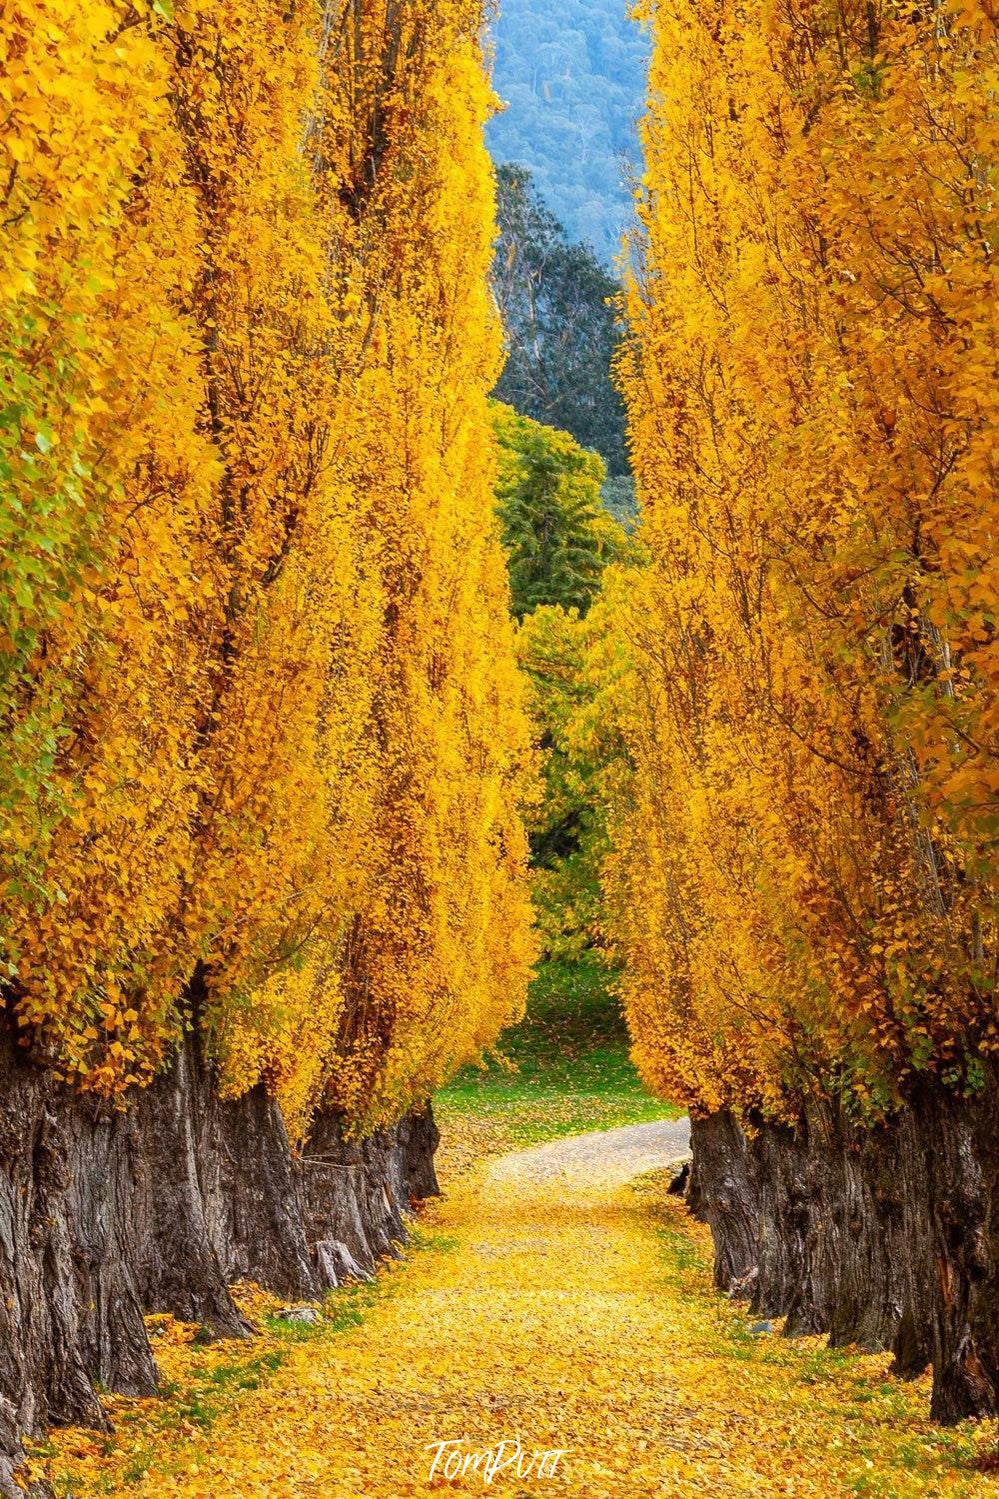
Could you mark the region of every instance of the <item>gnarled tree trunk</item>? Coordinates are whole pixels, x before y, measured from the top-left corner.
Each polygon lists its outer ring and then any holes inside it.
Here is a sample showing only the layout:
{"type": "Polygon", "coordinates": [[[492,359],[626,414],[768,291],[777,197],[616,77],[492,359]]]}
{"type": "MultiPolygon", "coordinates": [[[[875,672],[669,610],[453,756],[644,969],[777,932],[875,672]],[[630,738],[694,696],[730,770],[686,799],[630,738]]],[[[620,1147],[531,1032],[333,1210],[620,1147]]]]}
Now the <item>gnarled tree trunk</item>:
{"type": "Polygon", "coordinates": [[[236,1101],[219,1101],[213,1067],[205,1061],[195,1036],[188,1036],[172,1069],[153,1084],[127,1117],[137,1201],[134,1230],[140,1290],[144,1306],[206,1325],[221,1336],[241,1336],[251,1331],[232,1301],[227,1286],[237,1280],[251,1280],[280,1295],[308,1298],[318,1290],[307,1249],[297,1171],[279,1107],[260,1085],[236,1101]]]}
{"type": "Polygon", "coordinates": [[[404,1217],[412,1201],[439,1191],[432,1162],[439,1138],[429,1103],[425,1110],[408,1114],[396,1125],[359,1142],[345,1139],[340,1118],[329,1112],[318,1113],[300,1163],[309,1243],[323,1285],[335,1286],[345,1277],[372,1274],[379,1259],[397,1255],[407,1236],[404,1217]]]}
{"type": "Polygon", "coordinates": [[[930,1263],[914,1266],[920,1277],[915,1283],[931,1318],[930,1353],[934,1375],[931,1413],[943,1422],[999,1414],[999,1238],[996,1220],[999,1185],[999,1100],[996,1096],[997,1069],[990,1063],[984,1089],[967,1099],[926,1079],[914,1090],[905,1125],[908,1148],[915,1159],[911,1177],[923,1188],[918,1221],[912,1229],[930,1263]]]}
{"type": "Polygon", "coordinates": [[[0,1493],[12,1484],[11,1474],[21,1455],[19,1435],[54,1423],[73,1421],[102,1427],[106,1422],[92,1383],[96,1378],[134,1394],[153,1392],[155,1375],[130,1260],[130,1182],[119,1150],[119,1120],[60,1084],[20,1054],[7,1030],[0,1037],[0,1347],[0,1493]]]}
{"type": "Polygon", "coordinates": [[[763,1316],[784,1316],[787,1335],[827,1333],[835,1344],[895,1350],[895,1372],[907,1377],[933,1365],[932,1415],[943,1422],[999,1413],[999,1066],[989,1063],[985,1086],[967,1098],[929,1078],[918,1081],[897,1118],[871,1129],[854,1125],[830,1100],[809,1100],[799,1129],[757,1120],[744,1132],[729,1113],[694,1122],[691,1207],[712,1226],[716,1283],[729,1293],[752,1288],[752,1309],[763,1316]]]}
{"type": "Polygon", "coordinates": [[[746,1137],[734,1116],[727,1111],[691,1121],[692,1168],[688,1190],[688,1202],[693,1213],[710,1228],[714,1245],[715,1285],[727,1294],[752,1295],[758,1271],[760,1230],[758,1191],[749,1155],[746,1137]]]}
{"type": "Polygon", "coordinates": [[[0,1437],[0,1496],[19,1492],[13,1478],[23,1433],[58,1423],[107,1424],[94,1385],[134,1395],[153,1394],[157,1375],[143,1320],[145,1311],[164,1310],[228,1336],[251,1333],[227,1289],[231,1280],[248,1279],[289,1298],[311,1297],[353,1268],[368,1272],[406,1238],[403,1217],[412,1199],[434,1190],[433,1155],[437,1137],[431,1114],[412,1117],[360,1144],[344,1144],[333,1121],[320,1119],[320,1168],[294,1161],[278,1105],[259,1087],[233,1103],[218,1100],[214,1072],[189,1034],[166,1072],[118,1112],[59,1083],[17,1049],[9,1029],[0,1034],[0,1437]],[[347,1245],[348,1258],[332,1269],[317,1252],[317,1236],[347,1245]],[[307,1224],[322,1231],[308,1242],[307,1224]]]}
{"type": "Polygon", "coordinates": [[[440,1142],[440,1135],[431,1106],[428,1102],[422,1110],[412,1110],[400,1123],[400,1137],[404,1146],[406,1183],[411,1200],[421,1201],[440,1195],[440,1188],[436,1174],[434,1158],[440,1142]]]}

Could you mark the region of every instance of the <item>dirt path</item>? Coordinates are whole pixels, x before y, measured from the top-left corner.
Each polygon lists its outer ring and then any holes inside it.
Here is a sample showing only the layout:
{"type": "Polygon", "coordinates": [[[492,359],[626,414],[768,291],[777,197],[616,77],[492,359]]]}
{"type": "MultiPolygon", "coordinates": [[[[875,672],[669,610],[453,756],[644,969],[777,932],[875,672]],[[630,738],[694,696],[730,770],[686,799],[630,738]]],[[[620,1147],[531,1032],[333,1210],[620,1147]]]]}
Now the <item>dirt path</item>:
{"type": "Polygon", "coordinates": [[[923,1395],[884,1383],[885,1359],[848,1359],[750,1334],[746,1317],[714,1296],[705,1273],[702,1236],[664,1196],[662,1181],[636,1189],[631,1181],[683,1154],[687,1141],[683,1122],[634,1127],[545,1145],[488,1163],[431,1214],[438,1243],[391,1277],[391,1287],[354,1331],[302,1346],[264,1387],[245,1396],[202,1442],[186,1450],[181,1469],[168,1476],[154,1464],[141,1494],[243,1499],[395,1499],[439,1493],[574,1494],[590,1499],[659,1496],[885,1495],[996,1495],[995,1483],[955,1464],[956,1449],[917,1418],[923,1395]],[[515,1453],[518,1440],[524,1456],[489,1475],[488,1456],[453,1481],[442,1469],[456,1454],[515,1453]],[[539,1474],[534,1452],[554,1452],[539,1474]],[[442,1444],[436,1472],[429,1476],[437,1444],[442,1444]]]}

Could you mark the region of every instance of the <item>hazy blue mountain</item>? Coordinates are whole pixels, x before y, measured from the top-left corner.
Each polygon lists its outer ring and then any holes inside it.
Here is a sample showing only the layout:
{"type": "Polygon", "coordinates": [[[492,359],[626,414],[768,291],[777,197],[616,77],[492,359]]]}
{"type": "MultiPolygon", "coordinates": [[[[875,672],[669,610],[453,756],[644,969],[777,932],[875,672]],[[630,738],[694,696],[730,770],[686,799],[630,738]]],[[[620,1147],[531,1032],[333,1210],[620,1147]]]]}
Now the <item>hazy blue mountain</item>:
{"type": "Polygon", "coordinates": [[[637,162],[636,121],[642,110],[648,53],[647,39],[629,16],[627,0],[499,0],[499,13],[493,25],[496,90],[509,107],[489,126],[490,147],[497,162],[519,162],[531,168],[535,184],[572,239],[589,242],[605,261],[615,254],[631,212],[631,195],[625,179],[627,163],[637,162]]]}

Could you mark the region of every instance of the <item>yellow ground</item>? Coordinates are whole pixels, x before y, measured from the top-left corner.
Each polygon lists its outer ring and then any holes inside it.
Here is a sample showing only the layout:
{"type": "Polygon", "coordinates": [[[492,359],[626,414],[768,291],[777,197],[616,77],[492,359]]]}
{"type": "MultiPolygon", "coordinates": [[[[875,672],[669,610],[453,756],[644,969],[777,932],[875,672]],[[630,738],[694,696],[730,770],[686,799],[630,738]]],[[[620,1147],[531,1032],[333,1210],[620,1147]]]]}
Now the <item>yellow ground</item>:
{"type": "Polygon", "coordinates": [[[870,1496],[999,1495],[999,1481],[977,1468],[995,1442],[995,1431],[938,1432],[925,1420],[926,1386],[905,1387],[884,1379],[887,1359],[829,1353],[818,1346],[750,1335],[746,1317],[713,1294],[706,1273],[703,1235],[664,1194],[661,1179],[640,1177],[652,1161],[618,1133],[579,1146],[569,1141],[482,1163],[430,1217],[437,1243],[392,1275],[357,1327],[296,1346],[278,1371],[231,1403],[210,1430],[152,1456],[147,1475],[128,1487],[107,1489],[108,1461],[80,1463],[73,1493],[85,1499],[98,1492],[185,1499],[394,1499],[431,1494],[630,1496],[870,1496]],[[466,1454],[521,1440],[527,1462],[536,1450],[568,1449],[554,1472],[517,1479],[514,1465],[486,1483],[483,1468],[455,1481],[428,1477],[434,1443],[459,1439],[466,1454]]]}

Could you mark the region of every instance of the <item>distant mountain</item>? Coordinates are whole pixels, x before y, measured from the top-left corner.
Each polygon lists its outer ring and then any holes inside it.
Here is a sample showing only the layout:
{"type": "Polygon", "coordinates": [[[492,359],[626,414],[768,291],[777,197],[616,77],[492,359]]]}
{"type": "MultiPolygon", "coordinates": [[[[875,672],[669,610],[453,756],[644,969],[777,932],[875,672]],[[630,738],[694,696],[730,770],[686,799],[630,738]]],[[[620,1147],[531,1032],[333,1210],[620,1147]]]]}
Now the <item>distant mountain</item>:
{"type": "Polygon", "coordinates": [[[626,165],[638,160],[636,125],[644,99],[648,49],[645,34],[629,17],[629,0],[499,0],[499,13],[493,25],[496,91],[509,107],[490,126],[488,143],[497,162],[519,162],[531,168],[538,191],[574,240],[589,242],[606,263],[616,254],[631,213],[631,193],[626,181],[626,165]]]}

